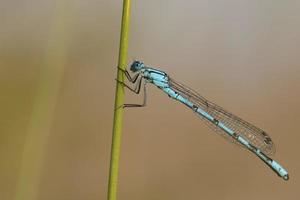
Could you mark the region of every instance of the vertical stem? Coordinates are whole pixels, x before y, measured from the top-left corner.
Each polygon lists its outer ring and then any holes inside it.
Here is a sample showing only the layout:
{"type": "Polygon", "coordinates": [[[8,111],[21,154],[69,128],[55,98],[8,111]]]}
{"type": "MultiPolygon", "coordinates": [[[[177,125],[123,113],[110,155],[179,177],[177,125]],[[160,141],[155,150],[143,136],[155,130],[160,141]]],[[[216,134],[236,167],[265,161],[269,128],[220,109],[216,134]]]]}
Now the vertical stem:
{"type": "Polygon", "coordinates": [[[44,63],[40,68],[39,80],[28,127],[28,131],[25,139],[20,166],[20,171],[18,176],[18,180],[15,193],[14,200],[35,200],[39,199],[39,193],[41,177],[43,173],[43,167],[46,148],[54,115],[55,115],[55,108],[60,86],[66,63],[68,32],[70,28],[68,23],[71,16],[71,8],[69,5],[68,0],[56,0],[52,23],[49,30],[49,35],[44,63]]]}
{"type": "MultiPolygon", "coordinates": [[[[116,88],[114,114],[112,142],[111,150],[110,171],[109,177],[108,194],[108,200],[116,200],[117,192],[118,175],[119,163],[120,153],[121,139],[121,135],[123,116],[123,109],[119,106],[124,104],[124,88],[122,84],[117,83],[116,88]]],[[[123,9],[121,29],[120,44],[118,66],[123,69],[125,69],[127,61],[128,37],[129,28],[130,14],[130,0],[123,0],[123,9]]],[[[117,80],[124,81],[124,75],[119,69],[117,75],[117,80]]]]}

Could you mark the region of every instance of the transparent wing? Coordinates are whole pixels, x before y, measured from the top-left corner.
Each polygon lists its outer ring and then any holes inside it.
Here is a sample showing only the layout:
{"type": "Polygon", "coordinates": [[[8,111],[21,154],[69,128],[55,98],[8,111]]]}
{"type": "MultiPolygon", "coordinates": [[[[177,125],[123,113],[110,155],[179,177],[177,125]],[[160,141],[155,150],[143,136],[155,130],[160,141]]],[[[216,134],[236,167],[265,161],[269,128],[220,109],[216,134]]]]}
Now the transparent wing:
{"type": "MultiPolygon", "coordinates": [[[[207,100],[196,92],[184,85],[176,81],[169,77],[169,84],[172,89],[184,97],[188,99],[193,103],[229,128],[239,135],[240,135],[247,139],[251,144],[255,146],[265,153],[265,154],[270,155],[274,154],[276,150],[274,144],[271,139],[266,132],[235,115],[230,113],[219,106],[207,100]]],[[[231,137],[222,129],[217,126],[213,123],[209,121],[202,117],[201,117],[211,128],[231,142],[236,143],[234,144],[239,144],[235,139],[231,137]]]]}

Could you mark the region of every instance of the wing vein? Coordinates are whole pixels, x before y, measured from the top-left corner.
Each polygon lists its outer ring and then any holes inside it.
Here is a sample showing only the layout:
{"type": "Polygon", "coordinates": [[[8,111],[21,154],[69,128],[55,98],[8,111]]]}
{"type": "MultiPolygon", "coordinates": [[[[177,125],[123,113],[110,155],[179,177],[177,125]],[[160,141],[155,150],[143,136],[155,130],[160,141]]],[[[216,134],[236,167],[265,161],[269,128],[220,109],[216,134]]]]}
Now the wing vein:
{"type": "MultiPolygon", "coordinates": [[[[257,127],[250,123],[231,113],[227,111],[221,107],[209,101],[199,94],[188,87],[180,83],[169,77],[169,86],[175,91],[179,94],[188,99],[195,105],[199,107],[206,112],[232,130],[237,134],[241,135],[247,139],[251,144],[255,146],[265,153],[265,154],[270,155],[275,154],[275,146],[273,142],[266,132],[257,127]]],[[[201,117],[206,123],[210,127],[222,136],[231,142],[236,144],[240,144],[236,140],[228,135],[224,130],[207,120],[203,117],[201,117]]]]}

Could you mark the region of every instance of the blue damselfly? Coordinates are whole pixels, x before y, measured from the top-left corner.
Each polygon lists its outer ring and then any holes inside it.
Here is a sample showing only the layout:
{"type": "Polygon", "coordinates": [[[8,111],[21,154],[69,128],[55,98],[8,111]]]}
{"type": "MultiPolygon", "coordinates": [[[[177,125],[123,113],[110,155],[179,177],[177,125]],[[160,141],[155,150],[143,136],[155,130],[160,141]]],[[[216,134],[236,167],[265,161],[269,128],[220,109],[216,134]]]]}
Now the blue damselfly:
{"type": "Polygon", "coordinates": [[[166,93],[169,97],[182,103],[191,109],[212,128],[218,133],[230,141],[243,147],[256,155],[284,180],[288,180],[289,178],[288,172],[278,163],[268,156],[275,154],[275,146],[266,132],[215,104],[209,101],[188,87],[174,80],[164,72],[160,70],[146,66],[140,61],[135,61],[131,64],[130,71],[136,74],[132,77],[131,77],[128,71],[119,68],[119,70],[123,71],[130,82],[136,84],[134,89],[118,79],[118,83],[122,84],[133,92],[139,94],[143,80],[144,80],[144,100],[143,104],[125,104],[119,106],[126,107],[142,107],[146,105],[146,84],[150,82],[166,93]]]}

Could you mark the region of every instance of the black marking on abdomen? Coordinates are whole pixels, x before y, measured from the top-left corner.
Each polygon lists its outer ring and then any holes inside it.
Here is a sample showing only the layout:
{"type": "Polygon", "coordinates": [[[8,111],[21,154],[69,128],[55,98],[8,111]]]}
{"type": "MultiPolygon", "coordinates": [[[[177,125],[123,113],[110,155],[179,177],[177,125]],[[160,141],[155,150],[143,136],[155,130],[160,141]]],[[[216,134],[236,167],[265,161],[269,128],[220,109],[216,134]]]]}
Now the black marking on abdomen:
{"type": "Polygon", "coordinates": [[[249,147],[250,145],[252,149],[253,148],[256,152],[258,149],[257,147],[253,145],[249,142],[249,147]]]}
{"type": "Polygon", "coordinates": [[[212,122],[216,125],[220,124],[219,123],[219,121],[218,120],[214,118],[212,122]]]}
{"type": "Polygon", "coordinates": [[[235,132],[234,131],[232,136],[236,139],[238,139],[239,135],[235,132]]]}
{"type": "Polygon", "coordinates": [[[193,105],[192,108],[193,108],[195,112],[199,109],[198,108],[196,105],[193,105]]]}

